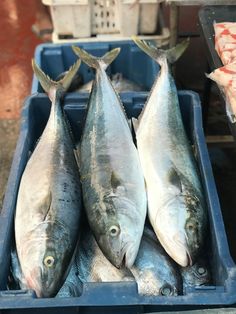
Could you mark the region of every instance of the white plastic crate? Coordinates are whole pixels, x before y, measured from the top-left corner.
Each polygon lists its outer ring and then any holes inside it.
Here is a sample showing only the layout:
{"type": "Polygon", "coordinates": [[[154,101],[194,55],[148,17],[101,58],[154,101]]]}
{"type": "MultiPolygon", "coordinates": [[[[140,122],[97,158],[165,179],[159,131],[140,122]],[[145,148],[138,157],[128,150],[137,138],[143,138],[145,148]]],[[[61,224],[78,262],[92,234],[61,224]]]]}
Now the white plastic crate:
{"type": "Polygon", "coordinates": [[[154,34],[158,20],[159,4],[162,0],[81,0],[41,0],[45,5],[49,5],[55,33],[59,36],[70,36],[74,38],[79,38],[90,37],[93,35],[118,35],[123,37],[140,34],[154,34]]]}

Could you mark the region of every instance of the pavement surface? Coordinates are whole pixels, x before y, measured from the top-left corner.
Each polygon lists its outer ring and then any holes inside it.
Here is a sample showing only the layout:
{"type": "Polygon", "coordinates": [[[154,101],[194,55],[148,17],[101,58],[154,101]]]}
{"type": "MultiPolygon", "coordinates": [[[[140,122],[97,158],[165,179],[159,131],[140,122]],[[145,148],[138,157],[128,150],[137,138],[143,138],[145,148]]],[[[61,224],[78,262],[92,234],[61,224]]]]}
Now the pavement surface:
{"type": "Polygon", "coordinates": [[[24,99],[30,93],[32,80],[32,74],[31,61],[36,46],[43,42],[32,32],[31,28],[37,18],[39,4],[39,0],[1,0],[0,21],[0,45],[1,49],[0,58],[0,209],[2,206],[2,202],[10,167],[18,135],[20,114],[24,99]]]}

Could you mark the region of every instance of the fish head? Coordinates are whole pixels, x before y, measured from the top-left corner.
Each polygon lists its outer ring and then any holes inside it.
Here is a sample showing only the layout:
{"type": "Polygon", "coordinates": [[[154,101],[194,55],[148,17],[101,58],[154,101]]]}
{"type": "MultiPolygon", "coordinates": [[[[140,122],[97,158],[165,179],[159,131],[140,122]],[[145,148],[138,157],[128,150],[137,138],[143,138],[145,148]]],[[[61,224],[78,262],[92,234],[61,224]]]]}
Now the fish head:
{"type": "Polygon", "coordinates": [[[161,209],[156,217],[156,221],[161,221],[157,235],[162,245],[166,251],[180,266],[185,267],[190,266],[194,264],[201,248],[203,240],[202,226],[199,218],[197,214],[199,210],[195,207],[201,205],[197,202],[193,196],[190,200],[190,196],[179,195],[170,198],[161,209]]]}
{"type": "Polygon", "coordinates": [[[181,269],[182,279],[183,277],[183,283],[186,285],[193,286],[197,286],[209,284],[210,280],[210,273],[207,265],[205,261],[201,259],[197,259],[199,260],[192,266],[191,266],[184,268],[181,269]]]}
{"type": "Polygon", "coordinates": [[[30,240],[25,243],[25,248],[23,256],[20,260],[23,274],[27,283],[27,287],[35,291],[37,297],[51,297],[55,296],[61,287],[67,273],[71,258],[71,252],[70,243],[68,242],[67,235],[61,234],[60,238],[51,236],[52,237],[39,237],[38,232],[31,234],[30,240]]]}
{"type": "Polygon", "coordinates": [[[129,200],[122,198],[117,199],[113,201],[113,205],[116,209],[116,213],[107,214],[103,219],[103,228],[100,229],[100,232],[95,230],[95,236],[100,248],[111,263],[118,268],[124,265],[129,268],[133,265],[137,255],[144,227],[144,223],[140,223],[140,216],[135,209],[135,205],[129,200]]]}

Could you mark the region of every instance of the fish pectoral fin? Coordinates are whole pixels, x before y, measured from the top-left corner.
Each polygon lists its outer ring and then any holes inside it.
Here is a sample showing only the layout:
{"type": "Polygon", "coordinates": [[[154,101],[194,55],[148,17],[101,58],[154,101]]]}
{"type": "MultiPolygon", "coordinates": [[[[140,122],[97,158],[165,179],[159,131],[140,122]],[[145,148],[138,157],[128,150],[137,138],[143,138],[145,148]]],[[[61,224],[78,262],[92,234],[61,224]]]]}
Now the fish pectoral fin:
{"type": "Polygon", "coordinates": [[[183,190],[180,176],[179,175],[174,167],[173,167],[171,168],[170,168],[167,175],[168,175],[168,180],[171,184],[173,188],[177,191],[177,195],[178,194],[182,193],[183,190]]]}
{"type": "Polygon", "coordinates": [[[116,48],[112,50],[107,52],[104,56],[100,57],[97,57],[92,55],[88,53],[84,50],[78,47],[74,46],[72,46],[72,48],[75,54],[80,57],[82,61],[88,65],[90,67],[97,69],[101,66],[105,69],[110,65],[120,52],[120,48],[116,48]]]}
{"type": "Polygon", "coordinates": [[[58,82],[54,81],[47,76],[39,67],[36,63],[34,59],[32,61],[32,66],[33,70],[41,85],[45,91],[49,96],[49,97],[53,102],[50,91],[53,88],[57,88],[55,89],[62,88],[65,92],[69,87],[80,66],[81,62],[80,60],[77,60],[70,68],[64,77],[59,81],[58,82]]]}
{"type": "Polygon", "coordinates": [[[122,183],[122,182],[114,171],[112,171],[111,176],[111,183],[112,191],[113,195],[118,195],[120,196],[125,194],[125,188],[123,184],[122,183]]]}
{"type": "Polygon", "coordinates": [[[47,219],[48,214],[50,210],[52,201],[52,194],[50,190],[49,190],[47,194],[46,194],[44,199],[43,200],[43,206],[44,214],[43,221],[46,221],[47,219]]]}
{"type": "Polygon", "coordinates": [[[114,192],[115,191],[116,191],[119,185],[120,187],[122,184],[118,177],[114,171],[112,171],[111,176],[111,186],[114,192]]]}

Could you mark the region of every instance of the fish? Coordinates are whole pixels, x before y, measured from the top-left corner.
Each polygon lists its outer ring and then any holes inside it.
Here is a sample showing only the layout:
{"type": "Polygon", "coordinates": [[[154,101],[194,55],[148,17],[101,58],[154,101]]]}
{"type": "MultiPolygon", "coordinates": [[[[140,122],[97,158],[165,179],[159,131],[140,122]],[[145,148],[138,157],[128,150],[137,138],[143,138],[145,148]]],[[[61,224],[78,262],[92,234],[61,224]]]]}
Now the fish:
{"type": "Polygon", "coordinates": [[[130,281],[134,281],[134,278],[130,270],[124,267],[118,268],[113,265],[104,255],[98,245],[93,234],[89,228],[86,228],[81,235],[80,247],[75,256],[75,262],[77,273],[79,278],[82,283],[93,282],[113,282],[130,281]]]}
{"type": "Polygon", "coordinates": [[[136,281],[138,288],[138,293],[141,295],[151,296],[162,295],[177,295],[181,292],[182,284],[180,275],[175,264],[165,252],[158,242],[153,232],[146,227],[145,227],[138,254],[133,266],[129,269],[124,266],[124,265],[119,269],[112,265],[108,259],[104,255],[98,245],[91,230],[88,228],[81,233],[80,247],[75,256],[75,266],[80,281],[84,284],[88,282],[131,282],[136,281]]]}
{"type": "Polygon", "coordinates": [[[80,170],[84,204],[90,226],[102,252],[113,265],[119,268],[124,263],[128,268],[132,266],[137,255],[143,231],[147,209],[147,200],[144,179],[137,150],[133,142],[132,136],[123,106],[108,77],[105,71],[107,67],[116,57],[120,50],[119,48],[113,49],[100,58],[90,55],[85,51],[77,47],[73,47],[74,52],[88,65],[96,70],[95,78],[89,100],[87,114],[80,145],[80,170]]]}
{"type": "MultiPolygon", "coordinates": [[[[83,80],[82,76],[78,73],[76,73],[71,82],[69,88],[68,86],[67,92],[72,92],[76,91],[77,88],[83,84],[83,80]]],[[[66,75],[69,72],[67,71],[61,73],[56,77],[55,81],[59,81],[63,79],[66,75]]]]}
{"type": "Polygon", "coordinates": [[[197,261],[194,265],[186,267],[179,267],[183,282],[183,288],[185,289],[189,286],[194,286],[209,285],[211,282],[211,276],[209,267],[205,259],[199,257],[197,261]]]}
{"type": "MultiPolygon", "coordinates": [[[[141,91],[145,90],[144,88],[129,80],[123,77],[122,73],[117,73],[111,76],[111,82],[114,88],[118,93],[128,91],[141,91]]],[[[78,92],[85,91],[86,91],[90,92],[92,87],[93,81],[94,80],[91,80],[77,89],[78,92]]]]}
{"type": "MultiPolygon", "coordinates": [[[[138,254],[134,264],[129,270],[124,265],[119,269],[112,265],[108,259],[104,255],[98,245],[91,230],[86,226],[81,232],[81,238],[74,257],[73,262],[68,275],[63,285],[55,297],[59,298],[64,297],[77,297],[83,294],[83,285],[87,283],[100,282],[137,282],[138,294],[148,296],[177,296],[181,291],[181,279],[173,262],[168,256],[158,242],[153,231],[145,227],[138,254]]],[[[12,274],[16,284],[22,289],[27,289],[24,277],[20,268],[16,252],[12,250],[11,258],[12,264],[11,268],[12,274]]]]}
{"type": "Polygon", "coordinates": [[[166,253],[158,241],[156,237],[154,232],[147,227],[145,227],[141,243],[137,257],[134,264],[130,269],[137,283],[138,287],[138,292],[140,295],[151,296],[176,296],[182,293],[182,283],[181,278],[175,263],[172,260],[166,253]]]}
{"type": "Polygon", "coordinates": [[[82,205],[81,204],[82,197],[79,171],[75,156],[74,145],[71,132],[62,108],[63,95],[69,86],[80,65],[80,59],[75,63],[61,81],[55,82],[45,75],[33,60],[32,64],[33,69],[43,88],[47,92],[52,104],[49,118],[42,134],[26,165],[21,178],[17,199],[15,217],[15,235],[16,249],[22,271],[28,288],[33,289],[38,297],[52,297],[56,295],[62,285],[69,270],[78,239],[82,205]]]}
{"type": "MultiPolygon", "coordinates": [[[[61,298],[62,297],[77,297],[81,295],[82,293],[82,283],[79,278],[78,275],[77,265],[73,259],[73,262],[69,272],[65,281],[55,297],[61,298]]],[[[11,277],[10,281],[8,285],[9,290],[27,290],[27,284],[24,276],[22,272],[18,257],[15,249],[14,247],[11,251],[11,256],[10,277],[11,277]]],[[[78,252],[78,248],[77,251],[75,252],[78,252]]]]}
{"type": "Polygon", "coordinates": [[[27,289],[27,284],[23,275],[22,272],[19,262],[19,260],[16,252],[16,248],[15,247],[11,249],[10,266],[10,273],[8,281],[8,286],[9,290],[19,290],[19,289],[23,290],[27,289]]]}
{"type": "Polygon", "coordinates": [[[81,233],[80,247],[75,256],[75,262],[78,276],[81,282],[84,284],[88,282],[131,282],[136,281],[139,294],[148,296],[165,295],[165,296],[176,295],[181,292],[182,286],[181,278],[175,264],[165,252],[158,242],[153,232],[146,227],[145,227],[138,254],[133,266],[129,269],[123,265],[118,269],[110,263],[110,262],[104,255],[98,245],[91,230],[88,228],[81,233]]]}
{"type": "MultiPolygon", "coordinates": [[[[77,265],[74,258],[72,265],[68,274],[65,281],[60,289],[56,295],[56,298],[73,297],[78,297],[82,295],[83,289],[83,284],[79,277],[78,276],[78,270],[77,265]]],[[[79,252],[79,246],[76,251],[76,253],[79,252]]]]}
{"type": "Polygon", "coordinates": [[[184,267],[194,264],[198,255],[200,254],[203,245],[207,223],[207,210],[203,191],[195,159],[183,125],[175,82],[170,72],[168,62],[173,63],[179,58],[188,46],[188,40],[181,43],[168,51],[160,50],[153,46],[150,46],[144,41],[134,38],[135,43],[147,54],[157,62],[161,68],[154,83],[147,101],[140,115],[137,120],[133,119],[133,124],[135,131],[138,151],[146,184],[148,203],[148,217],[158,239],[165,250],[172,259],[178,264],[184,267]]]}
{"type": "Polygon", "coordinates": [[[132,81],[125,78],[122,74],[123,73],[117,73],[113,75],[112,74],[111,80],[114,88],[117,92],[134,91],[141,91],[145,90],[145,88],[139,85],[132,81]]]}

